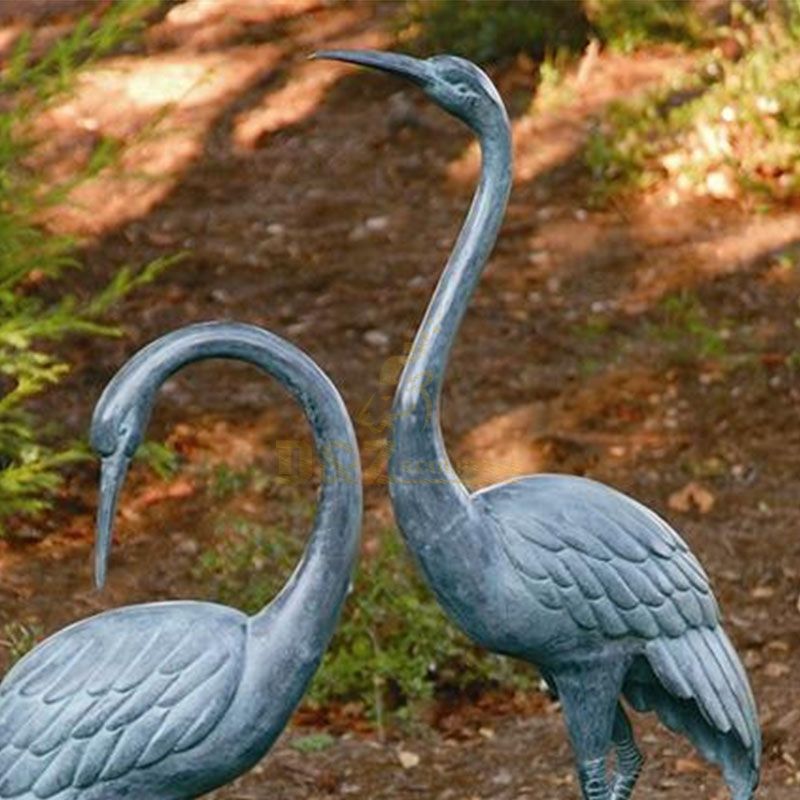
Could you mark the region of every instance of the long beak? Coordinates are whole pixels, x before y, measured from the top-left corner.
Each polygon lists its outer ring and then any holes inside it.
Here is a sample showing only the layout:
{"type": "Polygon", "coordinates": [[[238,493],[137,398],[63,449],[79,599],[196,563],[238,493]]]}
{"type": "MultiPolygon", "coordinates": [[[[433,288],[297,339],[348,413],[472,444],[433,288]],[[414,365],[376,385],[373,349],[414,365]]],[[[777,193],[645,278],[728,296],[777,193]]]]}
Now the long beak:
{"type": "Polygon", "coordinates": [[[101,472],[99,505],[97,517],[95,551],[95,582],[98,589],[103,588],[106,578],[107,564],[111,546],[114,517],[121,488],[129,465],[130,460],[121,446],[117,452],[102,459],[101,472]]]}
{"type": "Polygon", "coordinates": [[[380,70],[403,77],[421,86],[425,86],[431,79],[429,66],[425,61],[410,56],[389,52],[366,50],[323,50],[315,53],[310,57],[314,59],[326,59],[342,61],[380,70]]]}

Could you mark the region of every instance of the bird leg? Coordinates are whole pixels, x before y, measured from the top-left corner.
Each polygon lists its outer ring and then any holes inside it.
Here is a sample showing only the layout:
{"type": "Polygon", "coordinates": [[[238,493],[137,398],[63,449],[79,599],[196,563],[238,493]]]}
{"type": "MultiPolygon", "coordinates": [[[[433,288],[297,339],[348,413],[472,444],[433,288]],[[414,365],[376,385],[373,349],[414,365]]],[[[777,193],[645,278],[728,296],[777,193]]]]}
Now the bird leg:
{"type": "Polygon", "coordinates": [[[611,800],[612,796],[609,789],[606,768],[606,761],[603,757],[579,762],[578,767],[578,775],[581,789],[584,800],[611,800]]]}
{"type": "Polygon", "coordinates": [[[583,800],[613,800],[608,780],[606,759],[612,744],[611,735],[615,718],[618,698],[626,663],[618,659],[581,661],[561,666],[556,675],[551,675],[561,702],[567,730],[576,759],[577,769],[583,800]]]}
{"type": "Polygon", "coordinates": [[[645,760],[634,739],[633,732],[630,722],[622,706],[618,704],[612,734],[612,738],[616,756],[616,767],[613,779],[611,800],[629,800],[645,760]]]}

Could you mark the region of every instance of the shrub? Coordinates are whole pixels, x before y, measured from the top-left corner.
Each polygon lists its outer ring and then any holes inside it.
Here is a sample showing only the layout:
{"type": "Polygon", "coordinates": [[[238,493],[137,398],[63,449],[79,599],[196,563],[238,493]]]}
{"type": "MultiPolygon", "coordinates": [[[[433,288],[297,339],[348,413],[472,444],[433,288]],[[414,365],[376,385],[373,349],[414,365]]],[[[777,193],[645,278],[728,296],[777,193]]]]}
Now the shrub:
{"type": "Polygon", "coordinates": [[[797,41],[788,27],[774,20],[755,25],[749,34],[750,43],[739,61],[729,62],[713,56],[704,60],[696,72],[667,82],[639,99],[612,104],[589,140],[585,157],[595,179],[596,198],[633,185],[643,189],[659,183],[679,194],[693,193],[728,199],[742,193],[755,192],[771,200],[795,199],[800,193],[800,90],[796,78],[800,63],[797,41]]]}
{"type": "Polygon", "coordinates": [[[689,44],[696,43],[701,37],[702,26],[693,4],[684,0],[585,0],[586,12],[600,39],[616,49],[629,52],[647,42],[660,41],[680,42],[689,44]]]}
{"type": "Polygon", "coordinates": [[[402,19],[403,36],[412,41],[415,48],[429,54],[436,52],[446,52],[484,62],[493,62],[522,53],[540,57],[549,51],[561,48],[579,49],[586,43],[589,26],[580,3],[570,0],[551,0],[547,3],[528,0],[495,0],[489,3],[482,0],[408,0],[402,19]]]}
{"type": "MultiPolygon", "coordinates": [[[[526,685],[526,671],[506,659],[478,650],[446,618],[435,599],[421,581],[396,530],[386,530],[362,561],[335,635],[309,693],[311,702],[350,701],[361,702],[369,715],[381,724],[386,711],[406,710],[417,701],[430,697],[437,689],[499,684],[526,685]]],[[[267,527],[234,517],[225,519],[219,524],[220,544],[200,555],[194,576],[210,589],[215,599],[254,614],[276,594],[301,555],[302,543],[279,526],[267,527]]],[[[291,527],[301,529],[311,524],[311,509],[295,496],[281,489],[278,499],[291,527]]]]}
{"type": "Polygon", "coordinates": [[[32,34],[21,34],[0,76],[0,96],[6,100],[0,119],[0,383],[3,393],[0,403],[0,534],[6,531],[9,516],[37,512],[47,507],[60,484],[62,466],[82,456],[81,446],[59,442],[59,430],[40,414],[31,413],[29,401],[60,381],[70,368],[68,362],[53,352],[53,344],[72,334],[110,335],[117,331],[101,321],[103,315],[117,299],[135,287],[152,279],[168,264],[166,260],[156,261],[139,270],[124,269],[92,297],[80,299],[65,291],[65,272],[79,268],[76,240],[68,236],[52,234],[36,223],[43,210],[66,201],[73,188],[113,162],[114,147],[101,140],[92,157],[80,173],[57,185],[45,185],[26,165],[25,157],[36,149],[33,121],[48,105],[67,96],[79,71],[132,36],[153,4],[152,0],[131,0],[107,5],[76,23],[72,30],[35,58],[32,34]],[[48,296],[61,295],[56,301],[46,299],[43,288],[48,296]]]}

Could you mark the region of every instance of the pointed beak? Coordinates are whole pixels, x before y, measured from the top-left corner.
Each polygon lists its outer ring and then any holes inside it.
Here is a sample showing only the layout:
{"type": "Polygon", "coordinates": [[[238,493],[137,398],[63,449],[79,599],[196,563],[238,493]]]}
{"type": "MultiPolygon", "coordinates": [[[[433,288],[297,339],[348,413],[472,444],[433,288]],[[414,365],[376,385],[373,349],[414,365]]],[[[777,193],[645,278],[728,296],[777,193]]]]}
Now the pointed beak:
{"type": "Polygon", "coordinates": [[[405,55],[389,52],[365,50],[323,50],[312,54],[311,59],[325,59],[342,61],[388,72],[409,80],[418,85],[423,87],[429,83],[431,79],[430,69],[426,61],[405,55]]]}
{"type": "Polygon", "coordinates": [[[106,581],[107,564],[111,546],[114,517],[121,488],[129,465],[130,459],[121,447],[113,455],[104,457],[101,464],[101,472],[99,506],[97,517],[95,551],[95,582],[98,589],[102,589],[106,581]]]}

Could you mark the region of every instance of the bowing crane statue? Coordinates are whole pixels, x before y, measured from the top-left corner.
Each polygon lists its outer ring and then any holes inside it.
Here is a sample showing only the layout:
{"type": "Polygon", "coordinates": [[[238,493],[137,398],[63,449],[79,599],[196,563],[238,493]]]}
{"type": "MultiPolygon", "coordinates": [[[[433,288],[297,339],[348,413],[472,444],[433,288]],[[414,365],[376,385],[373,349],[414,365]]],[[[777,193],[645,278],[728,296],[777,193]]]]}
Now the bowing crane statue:
{"type": "Polygon", "coordinates": [[[619,698],[624,697],[635,709],[655,711],[668,727],[687,736],[706,758],[720,765],[734,800],[749,800],[758,782],[761,740],[755,705],[745,672],[721,624],[719,611],[705,572],[679,535],[650,509],[609,487],[581,477],[541,474],[514,479],[471,494],[455,474],[446,452],[440,426],[441,387],[453,341],[501,226],[512,181],[510,126],[502,100],[487,75],[465,59],[444,55],[421,60],[398,54],[367,51],[325,51],[316,55],[379,69],[413,81],[440,107],[466,123],[479,138],[483,158],[480,180],[468,214],[416,336],[395,395],[389,473],[391,500],[399,527],[435,595],[450,616],[473,640],[490,650],[533,662],[559,697],[576,760],[581,791],[586,800],[628,800],[644,761],[619,698]],[[613,748],[616,754],[613,775],[607,773],[606,758],[613,748]]]}
{"type": "Polygon", "coordinates": [[[162,337],[140,351],[113,378],[95,408],[91,434],[94,449],[103,457],[96,570],[99,585],[103,583],[116,501],[129,461],[140,444],[159,385],[184,365],[211,357],[241,360],[256,365],[277,379],[301,405],[311,424],[317,452],[322,461],[322,485],[313,531],[303,558],[284,588],[268,606],[251,618],[227,606],[204,602],[165,602],[123,607],[81,621],[48,638],[15,666],[0,686],[0,797],[4,800],[182,800],[201,796],[249,769],[270,748],[306,689],[335,628],[357,554],[361,520],[361,482],[356,442],[349,416],[335,387],[306,354],[273,334],[253,326],[230,323],[192,325],[162,337]]]}

